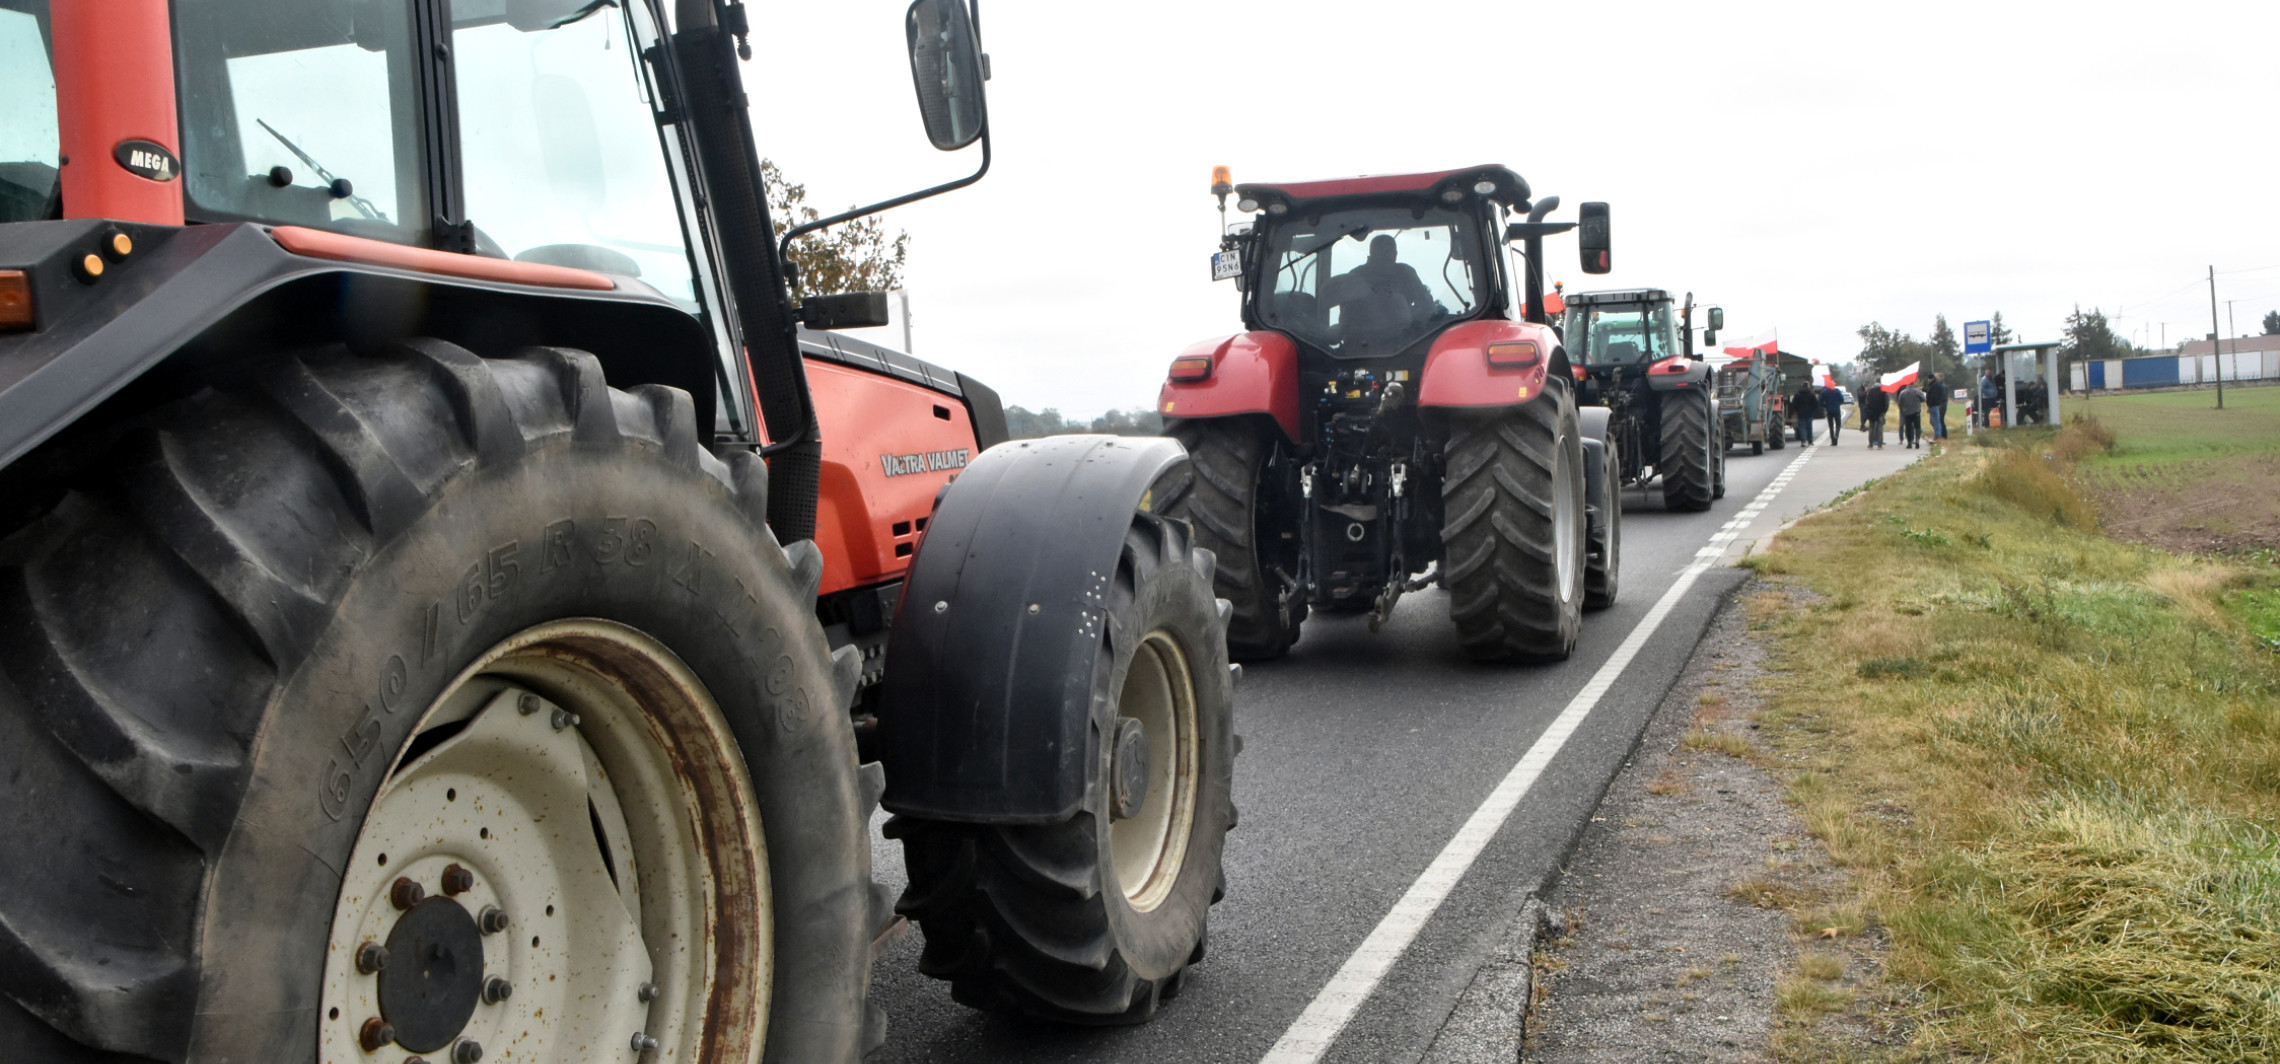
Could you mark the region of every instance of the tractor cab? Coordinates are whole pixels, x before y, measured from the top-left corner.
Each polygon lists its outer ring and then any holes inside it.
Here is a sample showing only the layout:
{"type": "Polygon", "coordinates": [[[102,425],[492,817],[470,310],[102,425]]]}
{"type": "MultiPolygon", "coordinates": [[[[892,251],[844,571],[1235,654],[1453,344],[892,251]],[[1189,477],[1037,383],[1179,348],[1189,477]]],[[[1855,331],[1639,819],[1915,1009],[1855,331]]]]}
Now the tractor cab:
{"type": "Polygon", "coordinates": [[[1670,293],[1656,289],[1580,293],[1566,296],[1567,310],[1563,331],[1572,359],[1588,367],[1615,366],[1644,366],[1682,354],[1678,323],[1670,293]]]}
{"type": "Polygon", "coordinates": [[[1246,327],[1285,333],[1307,353],[1340,361],[1399,358],[1412,371],[1420,365],[1431,339],[1456,323],[1487,317],[1517,317],[1519,284],[1516,257],[1501,237],[1507,213],[1527,206],[1528,184],[1508,168],[1491,166],[1457,171],[1273,185],[1247,184],[1237,188],[1240,210],[1258,212],[1250,232],[1231,237],[1249,264],[1243,314],[1246,327]]]}

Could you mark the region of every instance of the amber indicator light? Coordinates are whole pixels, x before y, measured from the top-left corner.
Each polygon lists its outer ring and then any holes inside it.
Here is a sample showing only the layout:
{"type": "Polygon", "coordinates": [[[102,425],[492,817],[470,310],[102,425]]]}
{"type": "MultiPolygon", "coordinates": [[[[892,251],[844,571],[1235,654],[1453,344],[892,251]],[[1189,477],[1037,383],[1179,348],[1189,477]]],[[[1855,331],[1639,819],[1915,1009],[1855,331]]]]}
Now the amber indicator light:
{"type": "Polygon", "coordinates": [[[19,331],[32,329],[34,322],[32,296],[28,274],[22,270],[0,270],[0,331],[19,331]]]}
{"type": "Polygon", "coordinates": [[[1169,375],[1171,380],[1181,382],[1193,382],[1205,380],[1211,375],[1213,364],[1209,356],[1184,356],[1173,360],[1169,375]]]}
{"type": "Polygon", "coordinates": [[[82,281],[92,283],[100,279],[106,268],[105,260],[97,253],[88,252],[75,262],[75,272],[82,281]]]}
{"type": "Polygon", "coordinates": [[[123,260],[132,254],[134,246],[131,236],[123,231],[113,231],[105,237],[104,248],[105,254],[114,261],[123,260]]]}

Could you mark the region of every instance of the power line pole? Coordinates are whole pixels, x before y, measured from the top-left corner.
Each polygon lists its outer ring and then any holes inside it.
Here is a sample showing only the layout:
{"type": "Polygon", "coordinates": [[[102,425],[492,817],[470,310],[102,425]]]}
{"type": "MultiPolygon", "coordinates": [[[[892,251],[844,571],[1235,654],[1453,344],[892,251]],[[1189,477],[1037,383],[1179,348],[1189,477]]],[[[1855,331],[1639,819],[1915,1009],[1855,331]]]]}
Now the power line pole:
{"type": "MultiPolygon", "coordinates": [[[[2213,354],[2217,349],[2219,336],[2216,292],[2214,286],[2214,276],[2213,265],[2210,265],[2208,275],[2211,299],[2212,329],[2210,336],[2213,354]]],[[[2223,403],[2221,359],[2218,359],[2220,371],[2217,375],[2217,409],[2222,410],[2224,407],[2223,403]]]]}

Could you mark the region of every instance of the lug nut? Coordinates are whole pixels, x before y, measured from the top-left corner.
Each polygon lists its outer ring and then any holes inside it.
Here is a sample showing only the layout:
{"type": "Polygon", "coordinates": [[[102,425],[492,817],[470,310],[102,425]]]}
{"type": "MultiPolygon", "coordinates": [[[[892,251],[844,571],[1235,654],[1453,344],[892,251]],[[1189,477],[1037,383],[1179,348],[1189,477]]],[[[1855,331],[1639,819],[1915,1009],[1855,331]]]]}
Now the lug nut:
{"type": "Polygon", "coordinates": [[[390,900],[397,910],[407,910],[418,904],[427,897],[423,886],[408,877],[399,877],[391,887],[390,900]]]}
{"type": "Polygon", "coordinates": [[[355,961],[357,969],[361,974],[372,975],[386,968],[389,957],[388,950],[378,943],[366,942],[358,949],[355,961]]]}
{"type": "Polygon", "coordinates": [[[660,1042],[648,1034],[638,1032],[632,1037],[631,1044],[632,1048],[637,1052],[653,1050],[660,1046],[660,1042]]]}
{"type": "Polygon", "coordinates": [[[497,907],[486,906],[478,916],[478,925],[483,934],[497,934],[507,929],[510,924],[509,914],[497,907]]]}
{"type": "Polygon", "coordinates": [[[575,726],[581,722],[578,715],[557,707],[551,717],[552,728],[558,732],[567,728],[575,726]]]}
{"type": "Polygon", "coordinates": [[[395,1040],[396,1032],[392,1025],[382,1018],[375,1016],[366,1020],[359,1031],[359,1045],[368,1053],[376,1052],[395,1040]]]}
{"type": "Polygon", "coordinates": [[[639,1001],[646,1003],[654,1001],[659,995],[659,988],[653,983],[645,982],[640,984],[637,990],[637,997],[639,1001]]]}
{"type": "Polygon", "coordinates": [[[495,1005],[508,1000],[512,994],[512,984],[504,978],[493,976],[486,979],[482,992],[482,998],[485,1003],[495,1005]]]}
{"type": "Polygon", "coordinates": [[[471,890],[475,884],[475,878],[472,872],[459,864],[453,863],[444,870],[441,877],[441,886],[445,894],[455,896],[471,890]]]}
{"type": "Polygon", "coordinates": [[[541,707],[540,699],[534,694],[526,692],[519,695],[517,705],[519,712],[526,716],[536,713],[541,707]]]}
{"type": "Polygon", "coordinates": [[[452,1047],[452,1064],[477,1064],[483,1057],[483,1047],[474,1039],[461,1039],[452,1047]]]}

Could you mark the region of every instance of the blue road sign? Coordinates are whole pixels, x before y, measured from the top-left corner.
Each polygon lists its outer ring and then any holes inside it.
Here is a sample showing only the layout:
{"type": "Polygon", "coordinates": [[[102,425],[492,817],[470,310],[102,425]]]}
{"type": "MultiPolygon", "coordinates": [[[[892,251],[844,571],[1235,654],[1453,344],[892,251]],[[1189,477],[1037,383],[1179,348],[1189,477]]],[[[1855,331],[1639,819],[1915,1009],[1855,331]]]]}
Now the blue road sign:
{"type": "Polygon", "coordinates": [[[1973,353],[1985,353],[1991,351],[1991,321],[1968,321],[1964,323],[1964,352],[1968,354],[1973,353]]]}

